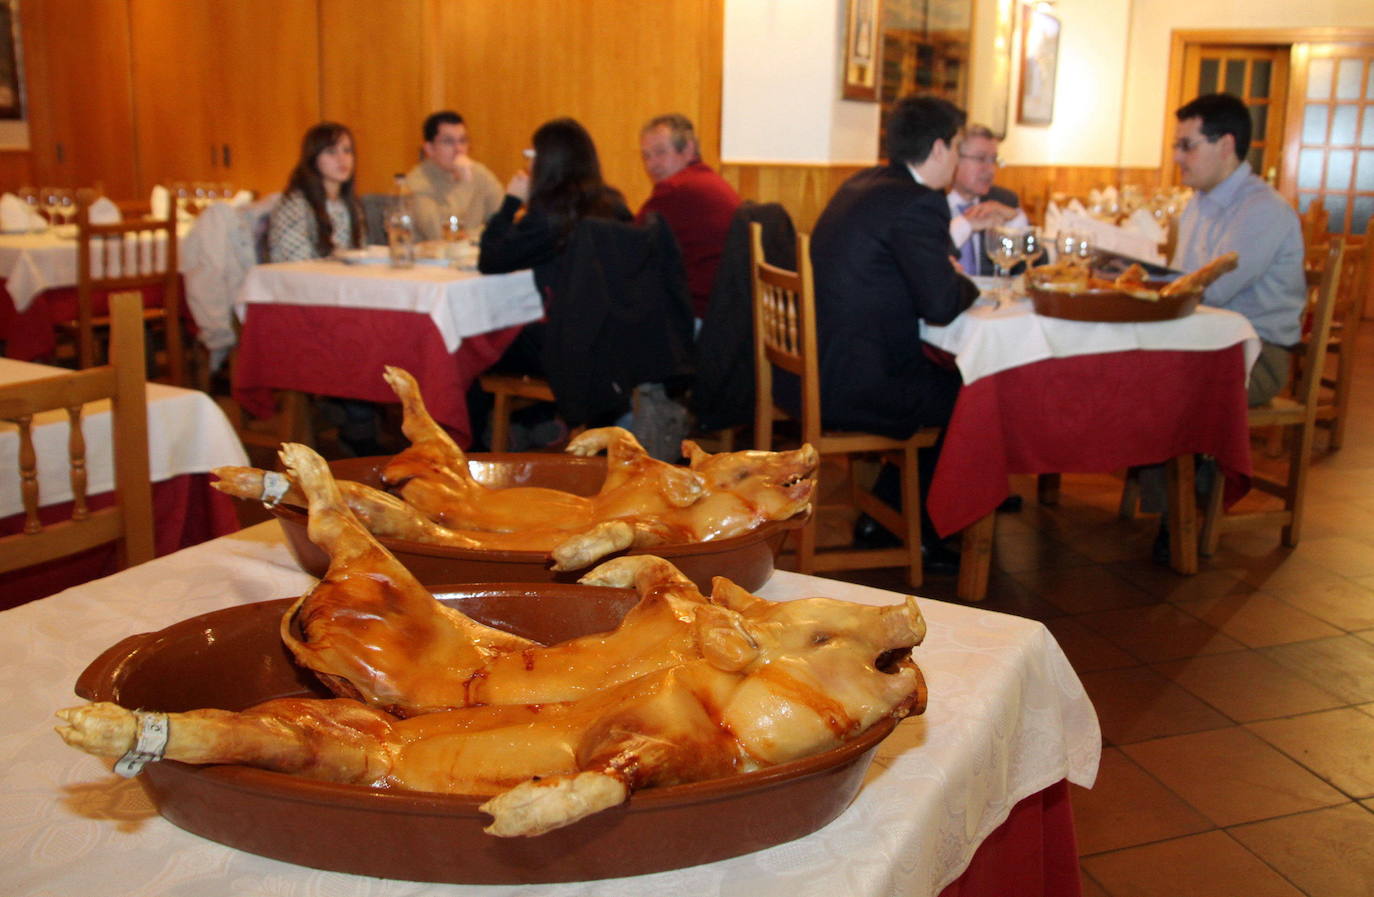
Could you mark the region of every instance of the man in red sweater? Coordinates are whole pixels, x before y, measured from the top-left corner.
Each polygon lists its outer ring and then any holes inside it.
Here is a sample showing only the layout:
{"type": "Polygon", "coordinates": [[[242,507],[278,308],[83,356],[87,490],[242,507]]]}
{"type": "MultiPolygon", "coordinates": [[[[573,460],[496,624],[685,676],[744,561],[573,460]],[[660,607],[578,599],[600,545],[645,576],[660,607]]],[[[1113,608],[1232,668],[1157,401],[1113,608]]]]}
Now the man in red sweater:
{"type": "Polygon", "coordinates": [[[692,122],[681,114],[668,114],[652,118],[641,131],[641,150],[645,170],[656,186],[636,216],[641,223],[650,212],[663,216],[677,241],[683,257],[695,317],[700,320],[704,318],[727,232],[740,198],[728,182],[701,161],[692,122]]]}

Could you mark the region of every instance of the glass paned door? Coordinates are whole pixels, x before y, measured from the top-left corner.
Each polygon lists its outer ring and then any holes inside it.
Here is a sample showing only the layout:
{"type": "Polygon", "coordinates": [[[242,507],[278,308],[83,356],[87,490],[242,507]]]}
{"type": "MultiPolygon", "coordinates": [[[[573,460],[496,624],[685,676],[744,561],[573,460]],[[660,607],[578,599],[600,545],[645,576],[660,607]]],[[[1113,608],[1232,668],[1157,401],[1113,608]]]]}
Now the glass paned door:
{"type": "Polygon", "coordinates": [[[1200,95],[1218,92],[1230,93],[1241,98],[1249,109],[1252,123],[1252,139],[1247,159],[1256,173],[1276,184],[1281,166],[1283,125],[1288,79],[1288,48],[1283,46],[1202,45],[1190,44],[1185,51],[1183,95],[1186,101],[1200,95]]]}

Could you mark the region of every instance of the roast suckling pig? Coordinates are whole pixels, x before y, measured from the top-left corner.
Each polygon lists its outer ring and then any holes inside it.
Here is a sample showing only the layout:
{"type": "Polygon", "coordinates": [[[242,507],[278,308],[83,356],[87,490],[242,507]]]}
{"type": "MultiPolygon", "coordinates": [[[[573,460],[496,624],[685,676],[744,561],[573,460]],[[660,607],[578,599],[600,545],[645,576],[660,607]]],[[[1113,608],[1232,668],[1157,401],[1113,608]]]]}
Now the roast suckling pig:
{"type": "MultiPolygon", "coordinates": [[[[607,452],[607,477],[597,495],[585,496],[539,487],[490,488],[472,478],[464,452],[428,414],[413,376],[398,368],[387,367],[386,378],[401,399],[404,412],[403,431],[412,444],[384,466],[381,479],[405,501],[358,483],[341,483],[345,500],[375,535],[454,547],[493,550],[530,550],[551,552],[556,570],[578,570],[621,549],[704,542],[744,534],[771,520],[784,520],[808,509],[813,492],[818,456],[809,444],[788,452],[745,451],[709,454],[689,440],[682,444],[690,465],[683,468],[652,459],[629,431],[615,427],[588,430],[571,440],[566,451],[584,457],[607,452]]],[[[216,488],[241,498],[264,498],[266,472],[252,468],[218,467],[216,488]]],[[[305,503],[294,485],[281,499],[297,506],[305,503]]]]}
{"type": "MultiPolygon", "coordinates": [[[[493,835],[536,835],[621,803],[637,788],[716,778],[818,753],[855,736],[883,718],[922,712],[926,686],[909,652],[926,630],[915,601],[878,608],[817,597],[774,604],[718,578],[708,598],[664,560],[646,555],[617,558],[594,569],[583,582],[634,587],[641,599],[615,631],[544,648],[485,627],[436,602],[353,520],[323,461],[302,446],[287,446],[283,454],[311,499],[310,535],[332,555],[330,574],[283,617],[282,632],[298,659],[347,692],[350,688],[371,700],[280,698],[237,713],[210,709],[170,714],[165,757],[191,763],[239,763],[344,783],[485,796],[493,835]],[[382,706],[417,713],[403,719],[382,706]]],[[[133,748],[140,729],[134,712],[100,702],[62,711],[62,738],[98,756],[121,756],[133,748]]]]}

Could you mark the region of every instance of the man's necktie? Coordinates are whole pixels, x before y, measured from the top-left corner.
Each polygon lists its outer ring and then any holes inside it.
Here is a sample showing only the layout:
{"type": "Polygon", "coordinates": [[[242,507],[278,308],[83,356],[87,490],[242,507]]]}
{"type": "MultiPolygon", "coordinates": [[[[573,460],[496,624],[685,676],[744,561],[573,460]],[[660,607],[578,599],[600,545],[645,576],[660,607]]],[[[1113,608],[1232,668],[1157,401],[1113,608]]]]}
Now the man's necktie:
{"type": "MultiPolygon", "coordinates": [[[[977,231],[972,231],[960,249],[960,263],[965,273],[970,276],[978,275],[977,231]]],[[[963,203],[958,206],[958,211],[961,216],[974,203],[963,203]]]]}

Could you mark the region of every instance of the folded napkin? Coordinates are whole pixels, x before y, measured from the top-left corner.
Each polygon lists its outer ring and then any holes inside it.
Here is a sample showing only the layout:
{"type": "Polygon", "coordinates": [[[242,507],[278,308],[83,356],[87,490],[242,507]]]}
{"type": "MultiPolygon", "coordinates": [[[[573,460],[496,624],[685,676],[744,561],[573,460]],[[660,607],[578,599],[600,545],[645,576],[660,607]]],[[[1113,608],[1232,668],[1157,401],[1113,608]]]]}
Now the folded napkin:
{"type": "Polygon", "coordinates": [[[89,221],[93,224],[114,224],[122,222],[122,216],[116,204],[107,197],[101,196],[90,205],[88,212],[89,221]]]}
{"type": "Polygon", "coordinates": [[[156,185],[151,189],[150,200],[150,214],[155,219],[167,219],[171,204],[171,193],[167,188],[161,185],[156,185]]]}
{"type": "Polygon", "coordinates": [[[1069,200],[1066,211],[1079,215],[1086,214],[1086,209],[1082,203],[1076,197],[1069,200]]]}
{"type": "Polygon", "coordinates": [[[248,190],[239,190],[228,201],[230,206],[236,208],[242,208],[251,205],[254,200],[253,193],[248,190]]]}
{"type": "Polygon", "coordinates": [[[1060,228],[1061,210],[1058,203],[1052,200],[1047,205],[1044,215],[1044,222],[1041,230],[1048,239],[1053,240],[1058,234],[1060,228]]]}
{"type": "Polygon", "coordinates": [[[32,229],[37,230],[43,230],[48,225],[34,209],[13,193],[7,192],[0,196],[0,230],[7,232],[26,232],[32,229]]]}
{"type": "Polygon", "coordinates": [[[1167,240],[1167,235],[1150,210],[1145,208],[1139,208],[1123,223],[1123,227],[1144,236],[1156,245],[1162,244],[1167,240]]]}

